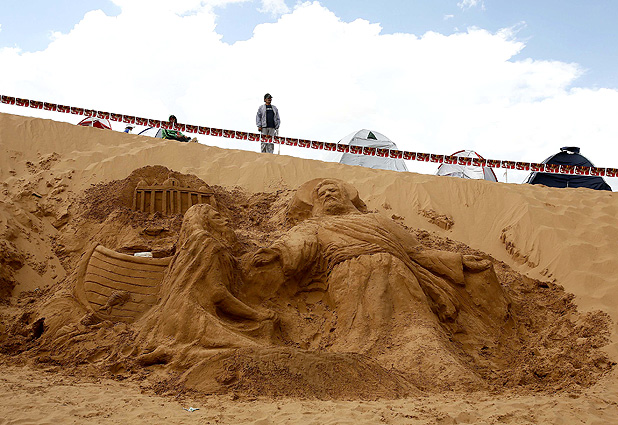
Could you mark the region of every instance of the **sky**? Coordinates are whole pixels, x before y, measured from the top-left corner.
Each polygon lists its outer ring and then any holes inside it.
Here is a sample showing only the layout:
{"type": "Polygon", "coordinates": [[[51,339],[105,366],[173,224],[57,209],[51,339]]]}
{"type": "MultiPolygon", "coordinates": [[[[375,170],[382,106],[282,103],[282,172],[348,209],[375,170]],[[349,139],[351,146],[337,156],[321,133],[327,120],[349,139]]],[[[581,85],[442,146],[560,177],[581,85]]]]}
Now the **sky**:
{"type": "MultiPolygon", "coordinates": [[[[618,14],[617,0],[517,0],[329,0],[317,1],[271,0],[53,0],[1,0],[0,23],[0,94],[163,120],[173,112],[182,123],[255,132],[255,112],[268,91],[281,114],[280,136],[335,142],[354,131],[365,128],[385,134],[403,150],[444,154],[471,148],[487,158],[539,163],[563,146],[577,146],[596,166],[618,168],[618,72],[618,28],[613,20],[618,14]]],[[[77,123],[78,117],[0,104],[0,111],[77,123]]],[[[258,151],[259,144],[199,137],[201,143],[258,151]]],[[[321,153],[282,146],[281,154],[324,159],[321,153]]],[[[499,181],[522,182],[527,174],[496,169],[499,181]]],[[[436,165],[410,161],[407,167],[414,172],[435,173],[436,165]]],[[[616,191],[618,179],[607,179],[616,191]]],[[[114,130],[122,131],[125,126],[115,123],[114,130]]]]}

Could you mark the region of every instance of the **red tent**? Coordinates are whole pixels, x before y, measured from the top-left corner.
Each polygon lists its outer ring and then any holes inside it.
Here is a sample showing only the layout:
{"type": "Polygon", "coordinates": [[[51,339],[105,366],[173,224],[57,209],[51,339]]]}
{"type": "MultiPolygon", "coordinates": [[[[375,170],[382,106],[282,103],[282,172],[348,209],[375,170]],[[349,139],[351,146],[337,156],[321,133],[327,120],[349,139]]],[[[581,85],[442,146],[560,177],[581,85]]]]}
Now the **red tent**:
{"type": "Polygon", "coordinates": [[[93,117],[88,117],[80,121],[77,125],[93,127],[104,129],[112,129],[110,121],[108,119],[104,119],[93,117]]]}

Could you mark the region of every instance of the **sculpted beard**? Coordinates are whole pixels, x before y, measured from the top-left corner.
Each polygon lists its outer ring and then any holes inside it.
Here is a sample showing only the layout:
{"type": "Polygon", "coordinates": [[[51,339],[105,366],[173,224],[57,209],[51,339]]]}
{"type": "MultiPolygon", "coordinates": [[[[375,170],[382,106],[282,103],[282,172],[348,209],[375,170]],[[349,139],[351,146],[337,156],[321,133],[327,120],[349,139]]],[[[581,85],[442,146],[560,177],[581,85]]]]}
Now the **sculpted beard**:
{"type": "Polygon", "coordinates": [[[323,201],[323,208],[322,206],[323,213],[326,213],[330,215],[338,215],[342,214],[347,213],[349,209],[345,202],[341,199],[337,197],[333,196],[327,196],[323,201]]]}

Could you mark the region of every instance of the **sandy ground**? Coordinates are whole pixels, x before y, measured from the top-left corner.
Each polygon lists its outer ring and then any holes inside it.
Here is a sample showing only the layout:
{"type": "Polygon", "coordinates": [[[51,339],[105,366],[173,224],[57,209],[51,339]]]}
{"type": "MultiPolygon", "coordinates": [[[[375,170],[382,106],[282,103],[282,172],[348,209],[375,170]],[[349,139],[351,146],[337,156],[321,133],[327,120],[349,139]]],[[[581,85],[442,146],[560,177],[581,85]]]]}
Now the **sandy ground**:
{"type": "Polygon", "coordinates": [[[153,395],[143,390],[135,382],[119,382],[111,380],[85,380],[50,372],[19,367],[5,367],[0,380],[0,424],[76,424],[80,423],[107,424],[254,424],[258,425],[279,424],[525,424],[613,424],[618,422],[618,394],[613,384],[602,383],[580,395],[503,395],[498,397],[483,393],[473,393],[465,395],[437,395],[410,399],[383,401],[328,401],[281,399],[276,400],[259,398],[248,400],[238,399],[231,395],[192,399],[153,395]],[[187,411],[192,407],[200,410],[187,411]]]}
{"type": "MultiPolygon", "coordinates": [[[[94,184],[126,178],[135,168],[159,164],[179,172],[196,175],[209,184],[231,188],[238,186],[253,193],[295,188],[312,177],[336,177],[354,184],[369,208],[399,220],[402,224],[463,243],[493,256],[528,277],[557,283],[575,296],[575,303],[582,312],[598,310],[608,313],[613,321],[611,343],[604,348],[614,362],[618,361],[618,227],[618,198],[615,194],[584,189],[561,189],[472,181],[406,173],[387,172],[335,164],[171,142],[134,135],[86,128],[45,120],[0,114],[0,225],[14,224],[24,234],[4,235],[19,251],[27,253],[23,266],[16,273],[14,294],[53,286],[67,274],[51,246],[70,198],[94,184]],[[45,212],[33,205],[33,192],[47,203],[45,212]],[[439,225],[440,216],[455,224],[448,231],[439,225]]],[[[2,365],[0,381],[0,424],[93,423],[252,423],[256,424],[337,423],[376,423],[409,424],[420,423],[605,424],[618,423],[618,377],[615,370],[581,393],[539,394],[445,394],[391,401],[332,401],[272,399],[247,400],[229,395],[194,399],[155,395],[129,380],[101,380],[65,375],[57,370],[2,365]],[[182,409],[191,407],[200,408],[192,413],[182,409]]]]}

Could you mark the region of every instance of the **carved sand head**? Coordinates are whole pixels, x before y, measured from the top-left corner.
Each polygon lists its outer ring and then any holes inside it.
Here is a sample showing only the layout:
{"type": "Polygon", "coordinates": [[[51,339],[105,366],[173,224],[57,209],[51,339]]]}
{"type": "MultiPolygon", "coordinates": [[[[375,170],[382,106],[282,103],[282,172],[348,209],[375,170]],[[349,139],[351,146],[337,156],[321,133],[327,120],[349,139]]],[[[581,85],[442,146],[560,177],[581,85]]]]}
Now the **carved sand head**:
{"type": "Polygon", "coordinates": [[[306,182],[299,187],[286,212],[286,218],[288,223],[294,225],[312,216],[327,215],[330,214],[322,212],[321,202],[318,199],[317,188],[329,184],[333,184],[339,189],[337,194],[325,188],[322,192],[332,192],[330,193],[320,193],[328,205],[336,202],[331,198],[341,195],[344,199],[348,213],[366,213],[367,209],[366,205],[359,197],[358,192],[355,187],[341,180],[333,179],[318,178],[306,182]]]}
{"type": "Polygon", "coordinates": [[[237,241],[236,234],[229,226],[229,220],[215,209],[215,208],[209,205],[206,208],[205,229],[210,231],[215,237],[219,236],[232,245],[237,241]]]}
{"type": "Polygon", "coordinates": [[[206,230],[219,240],[221,238],[233,244],[236,240],[235,232],[229,226],[229,220],[209,204],[198,204],[191,207],[185,214],[181,231],[183,240],[191,233],[198,230],[206,230]]]}
{"type": "Polygon", "coordinates": [[[205,221],[206,227],[208,227],[212,230],[221,233],[227,229],[228,229],[229,220],[223,216],[216,210],[212,207],[208,206],[210,207],[205,208],[206,212],[205,221]]]}
{"type": "Polygon", "coordinates": [[[312,202],[313,206],[312,211],[312,216],[333,215],[341,215],[359,212],[352,202],[345,186],[336,180],[330,179],[325,179],[316,185],[312,193],[312,202]]]}

